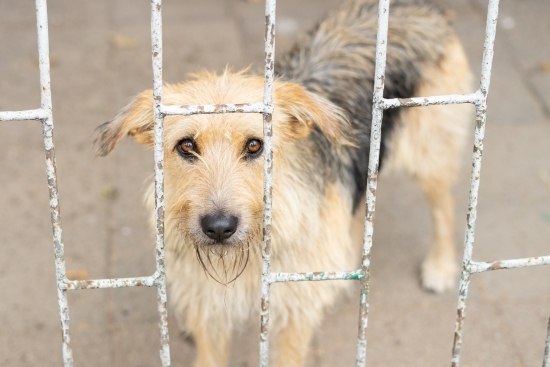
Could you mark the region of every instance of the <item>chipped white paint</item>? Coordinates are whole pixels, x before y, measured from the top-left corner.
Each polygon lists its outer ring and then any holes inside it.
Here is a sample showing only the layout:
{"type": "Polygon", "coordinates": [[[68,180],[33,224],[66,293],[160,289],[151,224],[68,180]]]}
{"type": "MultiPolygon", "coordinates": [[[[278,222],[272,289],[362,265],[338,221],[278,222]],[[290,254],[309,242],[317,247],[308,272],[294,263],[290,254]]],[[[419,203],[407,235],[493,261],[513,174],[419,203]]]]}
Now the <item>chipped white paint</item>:
{"type": "Polygon", "coordinates": [[[543,361],[543,367],[550,367],[550,318],[549,320],[547,330],[547,334],[545,346],[543,361]]]}
{"type": "Polygon", "coordinates": [[[479,92],[479,97],[476,103],[476,123],[474,135],[474,145],[472,161],[472,170],[470,182],[470,194],[464,245],[463,266],[459,288],[459,295],[452,356],[451,363],[452,367],[459,367],[461,347],[462,349],[464,321],[466,316],[465,312],[471,273],[468,268],[469,265],[472,261],[472,257],[477,210],[478,193],[480,181],[481,160],[483,149],[483,140],[485,132],[486,115],[487,105],[486,101],[490,80],[490,75],[492,64],[494,43],[496,32],[496,26],[498,14],[498,8],[499,0],[490,0],[489,2],[485,40],[481,71],[481,76],[479,92]]]}
{"type": "Polygon", "coordinates": [[[43,120],[49,117],[49,111],[41,108],[41,109],[30,110],[18,111],[10,111],[0,112],[0,121],[11,121],[34,120],[43,120]]]}
{"type": "Polygon", "coordinates": [[[154,135],[155,209],[156,231],[155,236],[156,252],[157,296],[157,301],[159,317],[160,343],[160,356],[162,367],[170,367],[169,335],[168,330],[167,300],[165,276],[166,272],[165,263],[164,220],[165,209],[164,196],[164,138],[163,129],[164,115],[161,110],[163,97],[162,62],[162,0],[151,0],[151,31],[152,53],[153,79],[154,135]]]}
{"type": "MultiPolygon", "coordinates": [[[[263,118],[264,150],[264,180],[263,195],[264,199],[263,218],[262,265],[261,285],[260,334],[260,367],[267,367],[269,363],[269,337],[268,333],[269,315],[270,285],[271,274],[270,267],[271,242],[272,232],[272,203],[273,181],[272,173],[273,169],[272,117],[272,113],[264,113],[263,118]]],[[[263,102],[265,106],[272,108],[273,101],[274,68],[275,46],[275,20],[276,0],[266,0],[265,11],[265,58],[264,81],[264,93],[263,102]]]]}
{"type": "Polygon", "coordinates": [[[379,4],[378,23],[374,84],[372,119],[366,197],[366,212],[364,224],[364,240],[362,252],[362,262],[361,269],[365,276],[360,279],[361,284],[360,299],[360,309],[356,361],[356,367],[362,367],[366,365],[367,344],[366,333],[368,324],[370,281],[370,272],[371,250],[373,242],[376,194],[381,138],[382,119],[384,108],[384,100],[383,95],[385,74],[388,31],[389,8],[390,4],[389,0],[380,0],[379,4]]]}
{"type": "Polygon", "coordinates": [[[359,280],[366,276],[362,269],[359,270],[347,272],[319,272],[297,273],[284,273],[280,272],[276,273],[271,273],[269,281],[270,284],[280,282],[314,281],[337,280],[359,280]]]}
{"type": "Polygon", "coordinates": [[[470,103],[474,104],[478,102],[480,98],[480,93],[477,91],[473,93],[462,95],[452,95],[438,96],[424,97],[385,99],[384,98],[382,104],[384,109],[387,109],[399,107],[415,107],[435,105],[442,105],[457,104],[470,103]]]}
{"type": "Polygon", "coordinates": [[[492,270],[507,269],[525,267],[543,265],[550,265],[550,256],[543,256],[541,257],[535,257],[519,259],[506,260],[502,260],[491,262],[479,262],[471,261],[467,266],[467,270],[471,273],[476,273],[488,271],[492,270]]]}
{"type": "Polygon", "coordinates": [[[58,300],[61,323],[62,339],[63,345],[62,350],[65,367],[73,367],[73,358],[70,346],[69,319],[69,309],[66,290],[63,289],[67,279],[64,258],[64,247],[62,239],[62,233],[56,172],[55,149],[53,138],[53,123],[50,78],[49,51],[47,8],[47,0],[36,0],[38,43],[38,49],[41,95],[41,112],[37,115],[42,115],[42,125],[46,159],[47,182],[50,198],[50,211],[52,224],[56,271],[58,287],[58,300]]]}
{"type": "Polygon", "coordinates": [[[96,289],[103,288],[118,288],[142,286],[152,287],[155,286],[159,286],[162,281],[157,272],[153,275],[148,277],[122,278],[92,280],[67,280],[66,285],[66,290],[96,289]]]}
{"type": "Polygon", "coordinates": [[[166,115],[179,115],[208,114],[237,113],[258,113],[269,114],[273,113],[273,107],[266,105],[262,102],[255,102],[257,103],[235,104],[211,105],[185,106],[161,106],[161,112],[166,115]]]}

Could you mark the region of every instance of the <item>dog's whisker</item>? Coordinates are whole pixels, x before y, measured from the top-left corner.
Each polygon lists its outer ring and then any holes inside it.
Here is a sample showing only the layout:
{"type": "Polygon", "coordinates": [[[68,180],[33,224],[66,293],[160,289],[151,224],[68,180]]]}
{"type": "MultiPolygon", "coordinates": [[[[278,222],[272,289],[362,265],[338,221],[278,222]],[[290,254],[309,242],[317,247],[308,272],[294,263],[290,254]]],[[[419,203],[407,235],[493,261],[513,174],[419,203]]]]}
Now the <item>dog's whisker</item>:
{"type": "Polygon", "coordinates": [[[249,251],[247,251],[247,253],[246,260],[244,265],[241,269],[240,271],[233,279],[226,283],[229,284],[236,281],[244,271],[248,263],[249,259],[249,251]]]}
{"type": "Polygon", "coordinates": [[[249,240],[236,245],[228,246],[226,245],[222,246],[196,245],[195,248],[196,256],[206,275],[222,285],[226,286],[234,282],[237,278],[241,276],[245,269],[250,259],[251,246],[249,240]]]}
{"type": "Polygon", "coordinates": [[[197,258],[201,265],[204,271],[207,276],[211,275],[210,274],[200,254],[200,250],[198,249],[197,248],[196,254],[197,258]]]}
{"type": "MultiPolygon", "coordinates": [[[[220,278],[220,277],[217,271],[215,266],[212,263],[211,257],[212,251],[207,251],[206,255],[209,263],[216,276],[216,277],[220,278]]],[[[218,279],[220,284],[224,284],[221,281],[221,279],[218,279]]]]}

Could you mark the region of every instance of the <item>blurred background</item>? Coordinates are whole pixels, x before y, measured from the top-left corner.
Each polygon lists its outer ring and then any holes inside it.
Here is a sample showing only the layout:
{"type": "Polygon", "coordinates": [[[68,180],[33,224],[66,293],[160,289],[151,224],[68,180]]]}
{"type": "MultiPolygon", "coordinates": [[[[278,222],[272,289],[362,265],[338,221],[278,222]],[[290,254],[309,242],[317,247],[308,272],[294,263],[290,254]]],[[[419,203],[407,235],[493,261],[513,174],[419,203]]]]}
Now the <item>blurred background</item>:
{"type": "MultiPolygon", "coordinates": [[[[141,199],[152,173],[152,153],[128,140],[109,158],[94,158],[91,148],[93,132],[98,125],[112,118],[131,96],[152,86],[149,0],[49,0],[51,72],[59,185],[68,276],[77,279],[141,276],[154,273],[154,244],[141,199]]],[[[550,254],[550,2],[546,0],[501,0],[489,103],[474,260],[488,261],[550,254]]],[[[62,358],[49,207],[41,129],[39,121],[0,122],[0,366],[62,366],[62,358]]],[[[431,227],[427,203],[413,180],[404,174],[384,175],[379,182],[375,239],[372,260],[371,304],[368,331],[368,366],[449,366],[457,303],[457,288],[440,296],[420,290],[417,271],[429,245],[431,227]]],[[[475,274],[470,289],[461,366],[541,366],[550,305],[550,266],[475,274]]],[[[263,68],[264,4],[237,0],[165,0],[163,7],[164,32],[164,81],[178,82],[197,69],[221,70],[226,66],[263,68]]],[[[132,289],[75,291],[69,293],[72,344],[76,366],[160,366],[155,289],[132,289]]],[[[40,102],[34,1],[0,0],[0,111],[39,108],[40,102]]],[[[309,366],[354,366],[358,310],[357,292],[338,301],[314,339],[309,366]]],[[[298,34],[313,26],[329,8],[336,7],[340,0],[279,0],[277,10],[277,55],[289,49],[298,34]]],[[[440,0],[450,11],[478,81],[482,56],[487,3],[483,0],[440,0]]],[[[230,366],[256,366],[258,362],[258,320],[254,320],[234,337],[230,366]]],[[[468,194],[473,126],[456,187],[456,241],[459,248],[463,241],[468,194]]],[[[170,318],[172,366],[189,366],[195,353],[193,343],[179,333],[174,318],[170,318]]]]}

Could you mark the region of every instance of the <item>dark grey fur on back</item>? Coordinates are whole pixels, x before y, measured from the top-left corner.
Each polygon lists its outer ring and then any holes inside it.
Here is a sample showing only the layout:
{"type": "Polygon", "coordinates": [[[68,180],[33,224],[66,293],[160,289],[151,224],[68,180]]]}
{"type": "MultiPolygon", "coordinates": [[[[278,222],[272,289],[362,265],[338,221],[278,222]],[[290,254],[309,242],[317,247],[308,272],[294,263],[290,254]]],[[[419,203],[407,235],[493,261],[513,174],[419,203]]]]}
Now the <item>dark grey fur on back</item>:
{"type": "MultiPolygon", "coordinates": [[[[320,161],[313,164],[317,169],[317,182],[340,180],[348,187],[353,195],[353,209],[357,208],[364,194],[366,187],[371,124],[378,5],[376,0],[349,1],[331,13],[294,46],[275,68],[280,78],[301,84],[308,90],[326,98],[347,112],[358,148],[346,147],[339,154],[319,129],[315,129],[308,139],[314,154],[320,161]]],[[[444,49],[453,33],[445,17],[432,3],[426,0],[397,0],[391,2],[384,98],[404,98],[413,96],[421,83],[423,68],[435,67],[443,55],[444,49]]],[[[390,133],[398,122],[399,109],[384,111],[380,163],[384,158],[390,133]]]]}

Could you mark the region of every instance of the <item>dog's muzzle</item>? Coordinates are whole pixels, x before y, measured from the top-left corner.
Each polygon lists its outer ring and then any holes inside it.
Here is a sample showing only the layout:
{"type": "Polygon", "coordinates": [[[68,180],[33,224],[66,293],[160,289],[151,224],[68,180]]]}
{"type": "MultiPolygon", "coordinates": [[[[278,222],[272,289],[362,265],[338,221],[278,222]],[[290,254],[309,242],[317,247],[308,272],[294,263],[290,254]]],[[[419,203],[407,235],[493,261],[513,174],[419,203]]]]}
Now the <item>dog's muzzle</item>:
{"type": "Polygon", "coordinates": [[[217,214],[213,215],[207,215],[201,218],[200,222],[203,232],[210,238],[217,242],[221,243],[225,240],[230,238],[234,234],[237,229],[238,225],[238,219],[236,216],[224,214],[217,214]]]}

